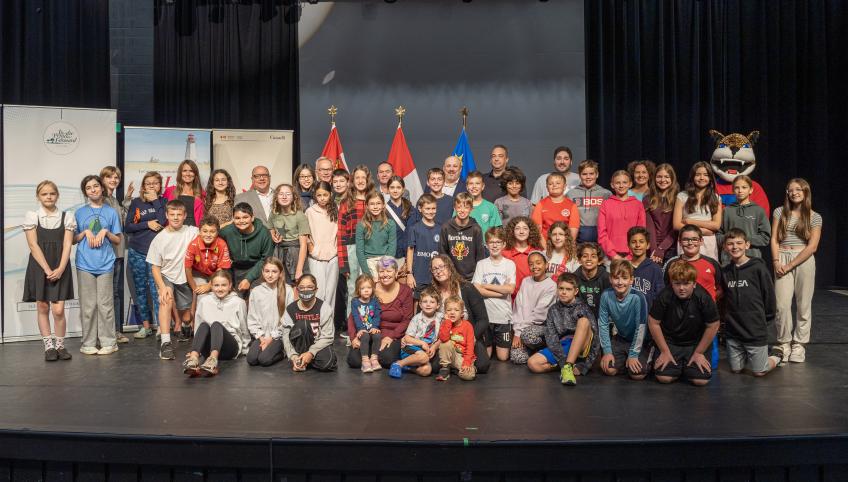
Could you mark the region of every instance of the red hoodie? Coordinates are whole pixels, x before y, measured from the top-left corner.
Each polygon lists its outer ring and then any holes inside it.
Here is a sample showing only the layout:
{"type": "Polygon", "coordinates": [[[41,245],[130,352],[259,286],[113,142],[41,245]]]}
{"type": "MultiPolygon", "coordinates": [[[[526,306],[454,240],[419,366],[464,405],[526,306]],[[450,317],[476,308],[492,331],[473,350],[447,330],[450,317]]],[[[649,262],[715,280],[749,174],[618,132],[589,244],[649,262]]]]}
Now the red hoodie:
{"type": "Polygon", "coordinates": [[[439,338],[442,343],[446,343],[449,341],[453,341],[456,350],[462,354],[463,358],[462,367],[472,366],[476,360],[475,347],[476,340],[473,327],[468,320],[461,320],[456,326],[451,320],[445,319],[440,328],[439,334],[439,338]]]}
{"type": "Polygon", "coordinates": [[[605,200],[601,205],[598,216],[598,242],[609,260],[619,253],[630,253],[627,239],[627,231],[632,227],[637,226],[646,227],[646,216],[643,204],[637,198],[630,196],[623,200],[614,195],[605,200]]]}

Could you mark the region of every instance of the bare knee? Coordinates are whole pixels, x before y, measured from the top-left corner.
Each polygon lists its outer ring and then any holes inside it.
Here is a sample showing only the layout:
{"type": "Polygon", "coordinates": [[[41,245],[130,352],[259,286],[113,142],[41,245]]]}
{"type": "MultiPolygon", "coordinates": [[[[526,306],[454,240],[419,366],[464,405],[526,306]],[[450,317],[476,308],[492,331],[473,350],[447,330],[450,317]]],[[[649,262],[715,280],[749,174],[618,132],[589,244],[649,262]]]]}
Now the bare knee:
{"type": "Polygon", "coordinates": [[[631,374],[629,375],[630,379],[631,379],[635,381],[641,381],[645,379],[646,378],[646,374],[631,374]]]}
{"type": "Polygon", "coordinates": [[[677,377],[676,377],[657,375],[656,378],[658,382],[666,384],[671,383],[677,380],[677,377]]]}
{"type": "Polygon", "coordinates": [[[49,303],[45,301],[37,301],[36,303],[37,311],[39,314],[46,315],[49,313],[49,303]]]}
{"type": "Polygon", "coordinates": [[[54,318],[59,318],[63,317],[65,313],[64,310],[64,304],[62,303],[53,303],[51,309],[54,318]]]}
{"type": "Polygon", "coordinates": [[[753,372],[753,376],[756,377],[762,377],[769,373],[768,371],[763,371],[765,372],[753,372]]]}
{"type": "Polygon", "coordinates": [[[530,357],[527,361],[527,366],[530,371],[534,373],[544,373],[550,371],[551,366],[544,357],[538,357],[534,355],[530,357]]]}
{"type": "Polygon", "coordinates": [[[430,364],[429,363],[425,363],[425,364],[419,366],[415,369],[415,373],[420,376],[425,377],[430,376],[432,372],[432,368],[430,364]]]}
{"type": "Polygon", "coordinates": [[[710,380],[708,379],[694,379],[689,381],[696,386],[704,386],[708,384],[710,380]]]}
{"type": "Polygon", "coordinates": [[[602,366],[602,370],[605,375],[611,376],[615,376],[618,374],[618,370],[614,367],[606,366],[602,366]]]}

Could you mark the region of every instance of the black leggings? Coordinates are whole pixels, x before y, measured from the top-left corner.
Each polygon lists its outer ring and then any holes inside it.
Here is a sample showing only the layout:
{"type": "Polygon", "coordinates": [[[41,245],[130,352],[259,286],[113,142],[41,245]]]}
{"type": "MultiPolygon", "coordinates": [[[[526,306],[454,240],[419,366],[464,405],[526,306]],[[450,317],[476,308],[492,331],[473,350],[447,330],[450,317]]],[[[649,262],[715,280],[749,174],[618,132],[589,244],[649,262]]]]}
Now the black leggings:
{"type": "Polygon", "coordinates": [[[377,355],[381,343],[382,337],[379,333],[375,334],[369,334],[367,331],[360,336],[360,350],[359,350],[363,357],[373,355],[377,355]]]}
{"type": "Polygon", "coordinates": [[[264,350],[260,350],[260,341],[257,339],[250,344],[246,357],[248,365],[255,366],[260,365],[264,367],[270,366],[280,361],[284,358],[283,347],[282,341],[276,339],[271,342],[264,350]]]}
{"type": "MultiPolygon", "coordinates": [[[[389,368],[392,363],[400,359],[400,341],[395,339],[394,341],[383,350],[379,350],[381,344],[377,343],[372,346],[372,354],[377,354],[378,356],[379,364],[384,368],[389,368]]],[[[347,361],[349,366],[356,369],[361,368],[363,352],[359,349],[354,349],[351,347],[348,353],[347,361]]]]}
{"type": "Polygon", "coordinates": [[[225,328],[221,323],[216,321],[210,324],[204,323],[200,324],[195,333],[192,345],[192,351],[196,351],[205,357],[208,357],[212,351],[219,351],[218,360],[227,360],[236,358],[239,353],[239,343],[225,328]]]}

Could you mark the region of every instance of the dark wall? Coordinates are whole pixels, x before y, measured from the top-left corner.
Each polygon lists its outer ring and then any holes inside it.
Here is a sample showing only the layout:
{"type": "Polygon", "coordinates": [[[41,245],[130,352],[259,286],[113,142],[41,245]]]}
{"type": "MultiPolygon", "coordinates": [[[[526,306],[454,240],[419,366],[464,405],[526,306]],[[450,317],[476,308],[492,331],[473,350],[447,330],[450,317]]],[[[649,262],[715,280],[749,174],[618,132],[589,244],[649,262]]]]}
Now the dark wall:
{"type": "Polygon", "coordinates": [[[785,184],[792,177],[805,177],[813,187],[813,207],[824,217],[823,238],[818,254],[818,285],[848,285],[848,212],[845,208],[843,171],[848,151],[848,96],[844,91],[848,81],[848,54],[848,4],[837,0],[814,2],[713,0],[668,2],[596,0],[586,1],[588,140],[589,156],[618,167],[630,160],[644,158],[675,164],[679,177],[686,176],[693,161],[708,160],[715,146],[706,132],[713,127],[723,133],[761,131],[761,137],[755,148],[759,165],[752,177],[764,185],[773,206],[783,204],[785,184]]]}
{"type": "Polygon", "coordinates": [[[118,122],[130,125],[153,125],[154,119],[153,86],[153,44],[154,38],[153,19],[154,7],[152,2],[133,0],[109,0],[109,15],[111,98],[111,106],[117,110],[118,122]]]}

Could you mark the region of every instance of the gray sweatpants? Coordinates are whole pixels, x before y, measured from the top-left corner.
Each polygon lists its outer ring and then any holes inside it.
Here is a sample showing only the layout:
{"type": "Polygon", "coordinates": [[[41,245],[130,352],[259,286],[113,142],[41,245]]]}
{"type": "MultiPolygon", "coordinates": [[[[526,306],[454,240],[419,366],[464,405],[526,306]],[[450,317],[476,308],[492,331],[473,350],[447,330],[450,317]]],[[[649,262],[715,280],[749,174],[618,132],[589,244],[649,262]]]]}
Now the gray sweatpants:
{"type": "MultiPolygon", "coordinates": [[[[813,255],[798,266],[775,281],[775,290],[777,306],[776,322],[778,344],[787,357],[791,351],[791,345],[805,345],[809,342],[812,312],[811,307],[815,284],[816,263],[813,255]],[[794,296],[797,309],[796,319],[793,324],[792,301],[794,296]]],[[[784,265],[790,263],[798,255],[800,251],[779,250],[780,263],[784,265]]]]}
{"type": "Polygon", "coordinates": [[[99,341],[100,347],[110,347],[116,345],[116,337],[113,284],[113,275],[112,271],[100,275],[96,275],[77,269],[77,280],[82,330],[82,347],[96,347],[99,341]]]}

